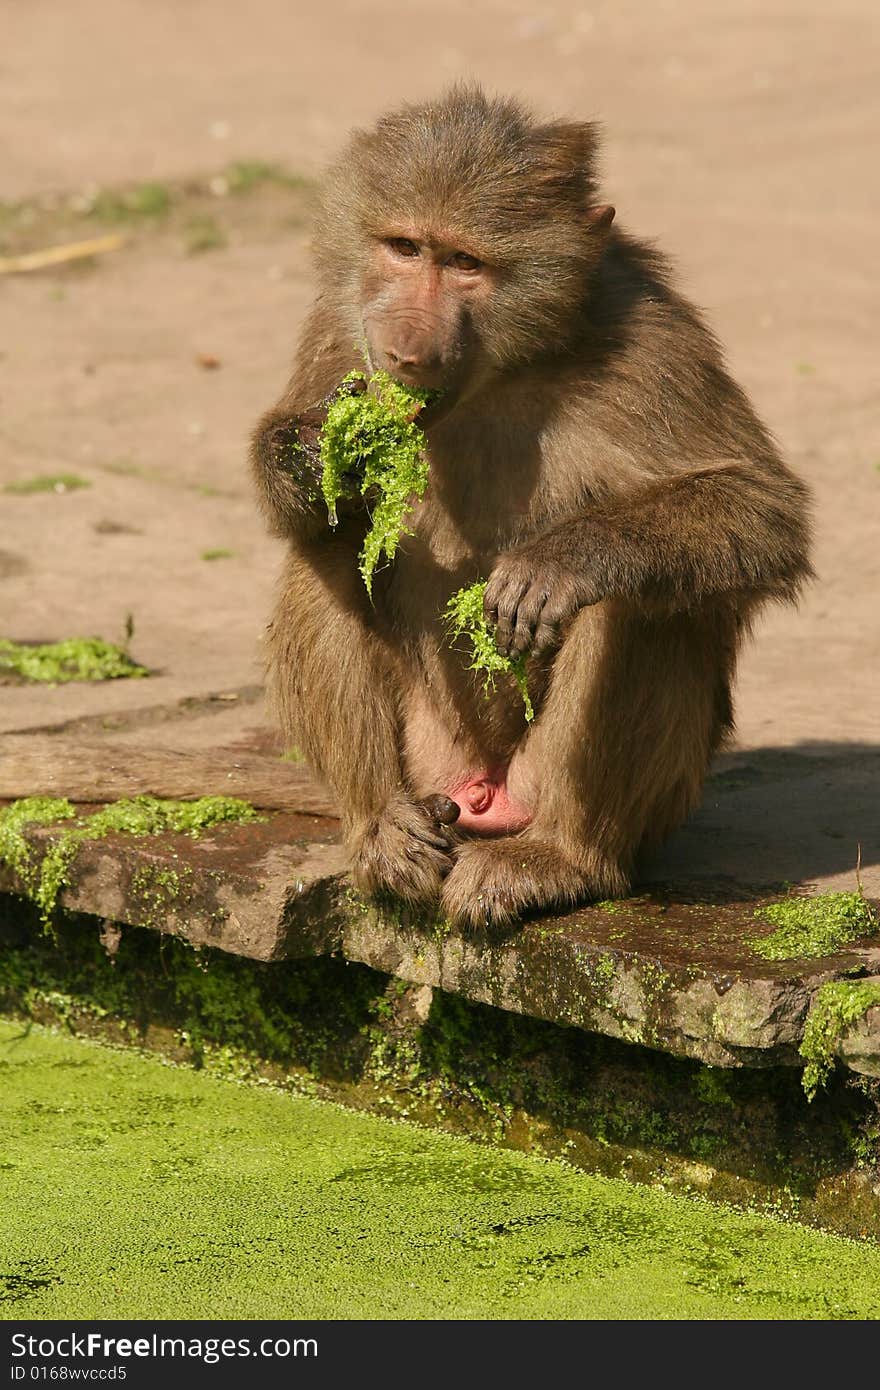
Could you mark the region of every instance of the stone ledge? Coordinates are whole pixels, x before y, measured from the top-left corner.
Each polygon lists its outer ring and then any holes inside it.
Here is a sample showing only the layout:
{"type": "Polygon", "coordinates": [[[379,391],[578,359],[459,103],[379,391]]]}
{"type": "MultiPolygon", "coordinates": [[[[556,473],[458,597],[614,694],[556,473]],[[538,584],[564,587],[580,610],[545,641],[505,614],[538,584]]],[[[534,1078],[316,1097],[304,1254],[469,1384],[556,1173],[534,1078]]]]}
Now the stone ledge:
{"type": "MultiPolygon", "coordinates": [[[[845,975],[880,973],[880,945],[855,946],[835,956],[809,961],[764,962],[743,944],[743,936],[755,934],[754,903],[669,905],[649,896],[616,903],[611,910],[592,906],[571,914],[530,921],[505,939],[439,934],[407,922],[394,923],[373,908],[349,915],[342,946],[343,955],[414,983],[432,985],[482,1003],[652,1047],[717,1066],[763,1066],[799,1063],[798,1047],[813,994],[822,984],[845,975]]],[[[880,1031],[859,1033],[861,1043],[841,1055],[852,1070],[880,1074],[880,1031]]]]}
{"type": "MultiPolygon", "coordinates": [[[[165,835],[141,839],[120,835],[82,845],[60,900],[65,908],[123,924],[148,927],[256,960],[273,961],[336,953],[413,983],[432,986],[509,1011],[591,1031],[723,1067],[794,1065],[812,995],[825,981],[846,976],[880,974],[880,943],[868,942],[821,960],[765,962],[743,942],[759,930],[753,915],[762,898],[736,898],[721,884],[714,902],[705,890],[656,891],[615,903],[531,920],[507,935],[460,935],[428,922],[363,904],[348,887],[337,822],[330,818],[278,812],[257,824],[219,828],[200,837],[165,835]]],[[[880,1010],[874,1010],[840,1043],[840,1057],[853,1071],[880,1076],[880,1010]]],[[[52,838],[52,830],[34,830],[30,837],[36,853],[52,838]]],[[[7,870],[0,870],[0,889],[22,891],[7,870]]]]}
{"type": "MultiPolygon", "coordinates": [[[[255,824],[228,826],[204,833],[197,839],[185,834],[165,834],[142,838],[118,834],[83,844],[70,870],[68,883],[58,901],[67,910],[90,914],[125,925],[149,927],[178,936],[197,947],[209,945],[231,953],[265,961],[318,955],[337,949],[342,935],[345,860],[338,841],[338,821],[282,812],[255,824]]],[[[28,837],[37,855],[52,838],[52,830],[33,829],[28,837]]],[[[22,885],[0,864],[0,890],[21,891],[22,885]]]]}
{"type": "Polygon", "coordinates": [[[880,1007],[872,1007],[863,1017],[852,1024],[839,1040],[835,1052],[836,1058],[851,1070],[869,1077],[880,1078],[880,1007]]]}

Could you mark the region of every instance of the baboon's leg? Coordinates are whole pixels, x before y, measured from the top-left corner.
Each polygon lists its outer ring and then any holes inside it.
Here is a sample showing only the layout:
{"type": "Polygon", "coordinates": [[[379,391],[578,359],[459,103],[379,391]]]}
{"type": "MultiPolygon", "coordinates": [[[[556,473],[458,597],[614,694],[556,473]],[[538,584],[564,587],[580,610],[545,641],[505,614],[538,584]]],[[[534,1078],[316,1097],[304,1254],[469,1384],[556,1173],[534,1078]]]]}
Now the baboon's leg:
{"type": "Polygon", "coordinates": [[[389,891],[414,902],[436,899],[443,874],[451,867],[450,804],[416,803],[405,788],[401,765],[399,719],[403,693],[401,667],[371,626],[359,575],[347,550],[336,557],[325,543],[315,554],[294,552],[288,560],[281,596],[267,639],[271,695],[286,739],[299,747],[336,796],[341,809],[344,835],[351,853],[353,880],[366,893],[389,891]]]}
{"type": "Polygon", "coordinates": [[[720,616],[679,615],[663,620],[641,619],[622,605],[606,604],[582,611],[574,621],[556,657],[548,693],[534,726],[508,768],[507,785],[511,797],[531,810],[532,822],[519,834],[462,843],[443,889],[443,907],[453,919],[472,926],[503,923],[528,910],[618,895],[627,891],[635,854],[642,843],[659,840],[679,823],[697,800],[708,760],[729,719],[728,676],[733,653],[724,621],[720,616]]]}

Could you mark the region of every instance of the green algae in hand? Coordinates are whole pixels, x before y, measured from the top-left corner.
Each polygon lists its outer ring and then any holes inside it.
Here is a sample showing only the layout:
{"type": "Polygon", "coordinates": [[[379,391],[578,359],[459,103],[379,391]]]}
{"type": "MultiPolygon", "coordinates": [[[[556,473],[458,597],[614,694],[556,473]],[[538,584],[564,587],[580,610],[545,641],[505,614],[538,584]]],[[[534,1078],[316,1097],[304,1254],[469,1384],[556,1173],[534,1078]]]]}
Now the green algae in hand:
{"type": "MultiPolygon", "coordinates": [[[[330,403],[320,436],[320,458],[322,466],[322,490],[331,526],[337,525],[336,504],[341,497],[352,496],[345,475],[358,474],[361,493],[372,502],[371,524],[364,540],[359,559],[359,570],[371,595],[373,573],[382,555],[389,562],[394,558],[401,536],[409,533],[403,523],[413,498],[422,499],[428,483],[428,464],[424,454],[424,435],[414,420],[420,410],[437,392],[405,387],[382,371],[370,378],[368,390],[355,395],[342,392],[330,403]]],[[[342,383],[363,379],[354,371],[342,383]]]]}
{"type": "Polygon", "coordinates": [[[799,1051],[806,1064],[802,1078],[803,1088],[809,1100],[813,1100],[820,1086],[824,1085],[833,1065],[837,1045],[850,1026],[864,1015],[871,1007],[880,1006],[880,978],[831,981],[818,990],[812,1002],[799,1051]]]}
{"type": "Polygon", "coordinates": [[[480,581],[471,586],[460,589],[448,601],[444,615],[451,642],[464,636],[470,644],[471,663],[469,668],[483,677],[483,688],[486,693],[493,689],[497,674],[512,675],[524,701],[526,721],[531,722],[534,717],[534,711],[527,687],[525,654],[513,659],[502,655],[498,652],[491,626],[485,614],[483,603],[488,581],[480,581]]]}
{"type": "Polygon", "coordinates": [[[820,957],[834,954],[860,938],[875,934],[880,926],[876,913],[860,891],[822,894],[810,897],[792,897],[781,902],[770,904],[756,910],[755,917],[776,927],[770,935],[747,938],[744,944],[767,960],[779,960],[820,957]]]}
{"type": "Polygon", "coordinates": [[[195,837],[203,830],[222,823],[240,823],[261,819],[251,804],[234,797],[215,796],[189,801],[156,798],[145,795],[112,803],[97,812],[82,817],[69,800],[37,797],[21,799],[0,810],[0,861],[7,863],[39,908],[44,925],[48,924],[60,893],[67,881],[69,870],[82,844],[116,832],[144,836],[167,832],[188,833],[195,837]],[[72,820],[76,823],[64,827],[49,845],[38,864],[25,834],[28,827],[72,820]]]}
{"type": "Polygon", "coordinates": [[[51,644],[31,645],[0,639],[0,680],[6,672],[28,682],[54,684],[78,681],[100,681],[125,678],[141,678],[149,675],[149,671],[131,658],[123,647],[94,637],[68,639],[51,644]]]}

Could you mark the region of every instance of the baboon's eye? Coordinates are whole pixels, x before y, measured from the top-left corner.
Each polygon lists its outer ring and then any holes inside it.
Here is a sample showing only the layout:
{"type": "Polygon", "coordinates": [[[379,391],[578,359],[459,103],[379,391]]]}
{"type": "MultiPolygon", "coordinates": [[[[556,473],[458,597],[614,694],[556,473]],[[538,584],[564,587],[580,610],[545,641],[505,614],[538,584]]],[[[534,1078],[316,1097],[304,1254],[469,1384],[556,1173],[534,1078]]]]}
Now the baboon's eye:
{"type": "Polygon", "coordinates": [[[419,248],[413,241],[403,238],[388,238],[386,243],[391,250],[396,254],[402,257],[409,258],[417,257],[419,254],[419,248]]]}
{"type": "Polygon", "coordinates": [[[455,269],[472,272],[480,269],[482,265],[482,261],[467,253],[459,252],[451,256],[448,263],[455,269]]]}

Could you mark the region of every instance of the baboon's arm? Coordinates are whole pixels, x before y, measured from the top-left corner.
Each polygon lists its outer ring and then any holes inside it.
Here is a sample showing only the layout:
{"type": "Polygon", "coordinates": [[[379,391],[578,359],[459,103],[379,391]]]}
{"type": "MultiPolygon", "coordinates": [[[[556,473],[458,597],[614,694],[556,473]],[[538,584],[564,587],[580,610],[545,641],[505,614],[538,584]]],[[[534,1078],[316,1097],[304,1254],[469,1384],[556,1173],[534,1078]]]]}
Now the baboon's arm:
{"type": "MultiPolygon", "coordinates": [[[[308,541],[327,529],[327,510],[321,492],[321,467],[318,455],[320,428],[328,399],[348,373],[364,364],[340,327],[335,324],[333,313],[318,300],[305,321],[290,381],[279,402],[262,416],[252,436],[251,461],[259,498],[272,530],[279,535],[308,541]]],[[[356,554],[362,539],[362,534],[350,540],[356,554]]],[[[356,503],[350,510],[364,510],[356,503]]],[[[344,530],[338,539],[345,542],[344,530]]]]}
{"type": "Polygon", "coordinates": [[[557,639],[559,625],[581,608],[608,598],[634,599],[658,614],[694,607],[705,601],[727,597],[747,604],[764,599],[792,599],[811,572],[808,557],[809,528],[806,487],[778,461],[756,464],[733,460],[689,470],[651,484],[628,497],[615,499],[584,511],[499,557],[487,588],[485,608],[497,625],[499,650],[511,653],[551,646],[557,639]]]}

